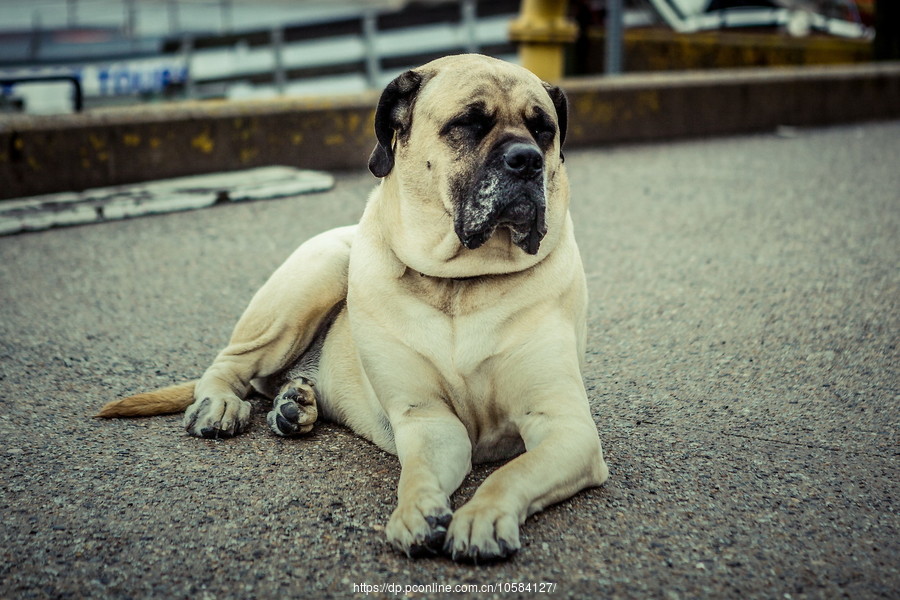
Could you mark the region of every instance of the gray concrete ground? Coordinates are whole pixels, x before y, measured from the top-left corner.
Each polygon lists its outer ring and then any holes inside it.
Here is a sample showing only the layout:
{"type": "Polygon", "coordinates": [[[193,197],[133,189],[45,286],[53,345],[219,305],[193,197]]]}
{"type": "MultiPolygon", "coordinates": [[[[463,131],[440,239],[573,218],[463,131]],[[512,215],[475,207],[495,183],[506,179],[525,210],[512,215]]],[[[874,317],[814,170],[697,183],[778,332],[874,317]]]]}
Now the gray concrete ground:
{"type": "MultiPolygon", "coordinates": [[[[592,296],[586,384],[611,469],[610,481],[529,519],[523,530],[523,550],[511,562],[474,568],[442,559],[410,561],[385,545],[383,528],[394,503],[398,462],[340,427],[321,425],[305,440],[282,440],[267,432],[264,403],[256,403],[252,432],[233,440],[190,439],[175,416],[123,421],[94,421],[89,415],[109,398],[198,376],[218,350],[252,293],[298,243],[322,229],[355,221],[373,180],[367,173],[341,174],[330,193],[0,238],[0,598],[284,598],[361,596],[359,585],[397,584],[374,597],[397,598],[410,585],[497,585],[472,597],[765,598],[898,597],[900,590],[900,518],[897,511],[900,374],[900,122],[712,140],[568,152],[575,220],[592,296]],[[514,584],[533,584],[532,591],[504,591],[514,584]],[[553,584],[546,594],[534,584],[553,584]]],[[[461,504],[493,467],[477,468],[453,500],[461,504]]],[[[410,597],[463,597],[419,592],[410,597]]]]}

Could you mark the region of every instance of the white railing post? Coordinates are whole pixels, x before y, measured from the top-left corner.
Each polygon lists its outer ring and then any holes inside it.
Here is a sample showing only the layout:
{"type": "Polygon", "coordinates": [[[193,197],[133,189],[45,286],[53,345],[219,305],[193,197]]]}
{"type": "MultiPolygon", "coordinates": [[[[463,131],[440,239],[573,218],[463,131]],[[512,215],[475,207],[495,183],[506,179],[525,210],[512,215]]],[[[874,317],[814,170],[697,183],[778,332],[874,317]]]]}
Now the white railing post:
{"type": "Polygon", "coordinates": [[[77,14],[77,0],[67,0],[67,25],[69,28],[73,28],[77,26],[78,21],[77,14]]]}
{"type": "Polygon", "coordinates": [[[41,48],[41,42],[42,36],[41,32],[42,26],[41,14],[39,10],[35,9],[32,14],[32,25],[29,46],[29,56],[32,61],[37,61],[41,48]]]}
{"type": "Polygon", "coordinates": [[[465,47],[468,53],[478,53],[480,49],[477,32],[477,21],[476,0],[461,0],[461,10],[462,26],[465,33],[465,47]]]}
{"type": "Polygon", "coordinates": [[[270,38],[270,42],[273,54],[274,62],[274,77],[276,90],[279,95],[283,95],[285,91],[286,81],[286,75],[283,60],[283,29],[277,25],[271,31],[270,38]]]}
{"type": "Polygon", "coordinates": [[[233,11],[232,0],[220,0],[220,11],[221,33],[226,34],[231,34],[233,27],[233,11]]]}
{"type": "Polygon", "coordinates": [[[135,0],[124,0],[123,6],[124,12],[123,19],[124,17],[123,29],[126,36],[133,39],[137,36],[137,8],[135,4],[135,0]]]}
{"type": "Polygon", "coordinates": [[[195,98],[197,94],[196,85],[192,66],[193,44],[193,38],[188,34],[184,34],[182,38],[180,51],[183,57],[185,68],[185,78],[184,82],[185,96],[189,99],[195,98]]]}
{"type": "Polygon", "coordinates": [[[167,0],[167,9],[169,25],[169,33],[174,36],[179,33],[180,28],[179,15],[179,7],[178,0],[167,0]]]}
{"type": "Polygon", "coordinates": [[[376,89],[380,87],[381,72],[380,71],[380,61],[377,52],[377,14],[373,11],[367,11],[363,17],[363,39],[366,56],[366,76],[369,87],[376,89]]]}

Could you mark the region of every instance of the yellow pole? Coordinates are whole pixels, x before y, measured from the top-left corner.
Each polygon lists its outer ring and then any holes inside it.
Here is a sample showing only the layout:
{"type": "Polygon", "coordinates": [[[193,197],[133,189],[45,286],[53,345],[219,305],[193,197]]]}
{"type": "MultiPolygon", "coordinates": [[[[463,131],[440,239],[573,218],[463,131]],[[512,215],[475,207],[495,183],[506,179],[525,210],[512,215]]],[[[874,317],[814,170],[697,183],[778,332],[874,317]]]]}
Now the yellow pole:
{"type": "Polygon", "coordinates": [[[520,16],[511,23],[509,31],[511,40],[519,43],[519,57],[522,65],[546,81],[558,81],[563,75],[565,45],[574,42],[577,36],[577,25],[567,18],[567,0],[522,0],[520,16]]]}

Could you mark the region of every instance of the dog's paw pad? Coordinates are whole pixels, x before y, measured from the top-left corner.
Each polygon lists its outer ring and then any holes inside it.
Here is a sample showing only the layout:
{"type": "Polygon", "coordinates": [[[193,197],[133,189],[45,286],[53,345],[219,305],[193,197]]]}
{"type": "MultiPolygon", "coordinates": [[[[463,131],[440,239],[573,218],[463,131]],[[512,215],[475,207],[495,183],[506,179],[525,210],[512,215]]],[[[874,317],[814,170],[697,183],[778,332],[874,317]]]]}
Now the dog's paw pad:
{"type": "Polygon", "coordinates": [[[311,431],[318,416],[315,393],[311,386],[305,383],[286,385],[274,401],[272,410],[267,414],[267,421],[273,432],[280,436],[288,437],[307,433],[311,431]]]}

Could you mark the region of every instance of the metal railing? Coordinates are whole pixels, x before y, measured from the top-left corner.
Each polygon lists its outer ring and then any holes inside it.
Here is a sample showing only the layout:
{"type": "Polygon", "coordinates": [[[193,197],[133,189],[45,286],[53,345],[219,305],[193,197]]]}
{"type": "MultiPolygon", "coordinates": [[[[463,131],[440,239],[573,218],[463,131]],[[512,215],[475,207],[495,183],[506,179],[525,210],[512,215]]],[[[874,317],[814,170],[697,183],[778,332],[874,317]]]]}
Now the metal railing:
{"type": "Polygon", "coordinates": [[[448,3],[432,6],[414,6],[386,13],[367,12],[360,16],[340,18],[332,21],[213,36],[185,36],[167,39],[163,46],[163,54],[184,56],[187,77],[183,84],[186,95],[191,97],[221,94],[230,84],[271,85],[281,94],[288,83],[331,76],[360,75],[370,89],[382,87],[385,76],[401,68],[421,64],[437,57],[460,52],[480,52],[492,55],[513,55],[516,47],[508,38],[504,27],[502,35],[486,42],[478,37],[478,29],[480,20],[506,16],[511,19],[517,12],[519,0],[484,1],[461,0],[456,3],[448,3]],[[441,26],[455,30],[449,40],[435,39],[412,48],[387,48],[385,41],[413,30],[441,26]],[[330,56],[303,56],[304,48],[330,40],[344,40],[346,50],[330,56]],[[217,54],[235,56],[233,63],[240,63],[242,59],[251,64],[245,68],[232,64],[218,72],[209,59],[217,54]]]}
{"type": "Polygon", "coordinates": [[[327,94],[359,91],[383,86],[394,73],[444,55],[463,52],[477,52],[506,58],[515,56],[516,50],[507,33],[508,24],[518,12],[520,0],[458,0],[434,4],[411,4],[400,9],[341,16],[322,21],[207,35],[185,34],[155,39],[135,38],[125,45],[105,41],[97,44],[57,44],[22,62],[11,61],[9,55],[0,58],[0,78],[15,80],[46,76],[80,81],[83,100],[89,107],[159,98],[244,97],[269,94],[327,94]]]}

